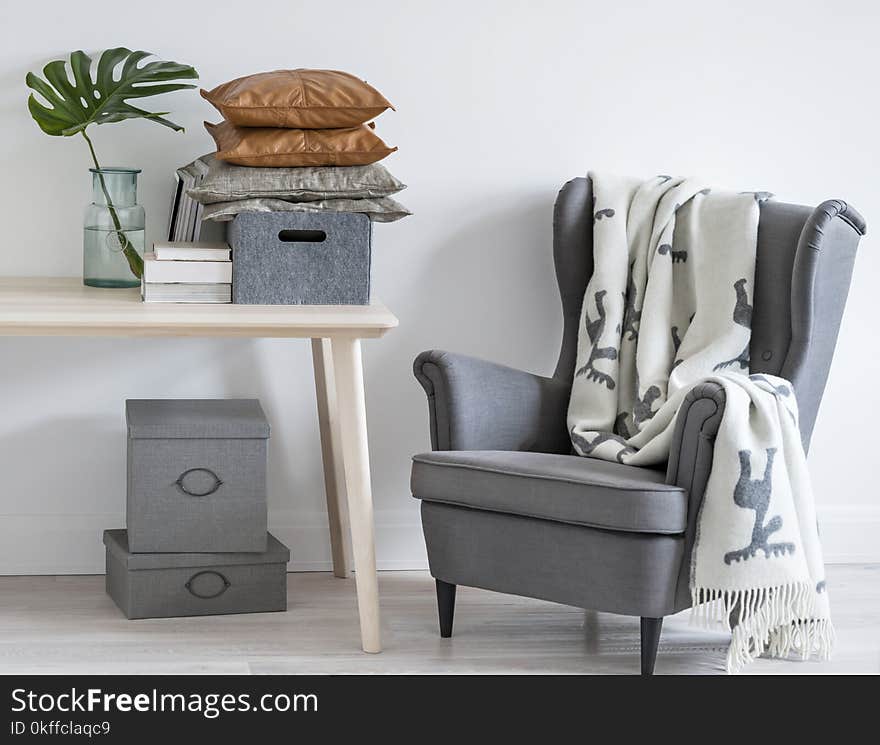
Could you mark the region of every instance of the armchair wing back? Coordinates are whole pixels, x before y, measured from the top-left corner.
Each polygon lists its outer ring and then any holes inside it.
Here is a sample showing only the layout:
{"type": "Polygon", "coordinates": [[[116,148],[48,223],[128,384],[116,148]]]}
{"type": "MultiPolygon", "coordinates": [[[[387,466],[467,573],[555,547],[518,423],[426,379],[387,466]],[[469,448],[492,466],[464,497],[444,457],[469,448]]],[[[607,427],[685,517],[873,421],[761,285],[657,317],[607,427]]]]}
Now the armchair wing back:
{"type": "MultiPolygon", "coordinates": [[[[814,208],[772,201],[762,203],[759,225],[751,349],[751,372],[780,375],[791,381],[798,397],[802,437],[806,449],[809,443],[832,358],[847,297],[858,243],[865,230],[865,221],[859,213],[842,200],[829,200],[814,208]]],[[[564,330],[554,378],[571,383],[575,364],[579,319],[584,290],[593,270],[592,243],[592,192],[589,178],[576,178],[563,185],[554,209],[554,259],[563,309],[564,330]]]]}

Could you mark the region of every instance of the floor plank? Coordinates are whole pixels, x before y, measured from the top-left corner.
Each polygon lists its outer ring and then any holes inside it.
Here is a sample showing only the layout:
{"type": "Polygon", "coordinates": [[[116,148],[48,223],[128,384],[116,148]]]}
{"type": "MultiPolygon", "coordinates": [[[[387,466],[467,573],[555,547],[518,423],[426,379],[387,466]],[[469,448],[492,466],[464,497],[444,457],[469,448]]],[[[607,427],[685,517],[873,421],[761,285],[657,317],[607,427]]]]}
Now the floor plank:
{"type": "MultiPolygon", "coordinates": [[[[468,673],[586,673],[629,674],[638,672],[638,619],[593,612],[468,588],[458,590],[454,638],[442,641],[438,634],[433,580],[424,572],[382,572],[380,576],[385,651],[380,655],[361,654],[353,580],[336,579],[329,573],[289,574],[289,610],[285,613],[127,621],[103,592],[103,576],[0,577],[0,672],[7,674],[119,674],[468,673]]],[[[880,665],[880,565],[838,565],[827,570],[838,643],[830,662],[759,660],[744,672],[752,674],[879,673],[880,665]]],[[[723,631],[709,632],[690,626],[687,611],[665,620],[656,674],[722,674],[728,636],[723,631]]]]}

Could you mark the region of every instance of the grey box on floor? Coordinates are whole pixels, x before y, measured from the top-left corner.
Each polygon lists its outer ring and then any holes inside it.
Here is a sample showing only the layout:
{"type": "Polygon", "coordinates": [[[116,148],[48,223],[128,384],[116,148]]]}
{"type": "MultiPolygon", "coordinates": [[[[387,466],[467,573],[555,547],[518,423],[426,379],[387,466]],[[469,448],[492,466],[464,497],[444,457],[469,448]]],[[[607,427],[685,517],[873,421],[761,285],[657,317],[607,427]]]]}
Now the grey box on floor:
{"type": "Polygon", "coordinates": [[[287,609],[287,591],[286,574],[290,551],[273,536],[269,535],[266,550],[258,553],[133,553],[130,549],[126,530],[106,530],[103,538],[106,549],[106,590],[128,619],[282,611],[287,609]]]}
{"type": "Polygon", "coordinates": [[[242,213],[236,216],[228,230],[228,239],[233,251],[233,302],[240,304],[262,304],[365,305],[370,303],[371,222],[366,215],[351,213],[277,213],[242,213]]]}
{"type": "Polygon", "coordinates": [[[248,399],[189,400],[130,400],[126,402],[128,441],[127,521],[129,549],[136,553],[169,552],[264,552],[267,546],[267,513],[266,468],[269,425],[258,400],[248,399]]]}

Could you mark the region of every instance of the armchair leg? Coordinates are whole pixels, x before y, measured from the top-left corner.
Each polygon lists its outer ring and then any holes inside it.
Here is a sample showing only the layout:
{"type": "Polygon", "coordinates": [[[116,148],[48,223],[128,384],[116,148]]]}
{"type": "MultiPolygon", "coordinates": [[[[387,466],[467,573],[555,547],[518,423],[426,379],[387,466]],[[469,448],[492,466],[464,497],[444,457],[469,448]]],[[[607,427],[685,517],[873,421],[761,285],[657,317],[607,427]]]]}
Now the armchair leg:
{"type": "Polygon", "coordinates": [[[663,618],[655,618],[641,617],[640,622],[641,648],[641,673],[644,677],[653,675],[655,663],[660,637],[663,618]]]}
{"type": "Polygon", "coordinates": [[[436,592],[437,596],[440,632],[441,638],[450,638],[452,634],[456,592],[456,585],[445,582],[436,578],[436,592]]]}

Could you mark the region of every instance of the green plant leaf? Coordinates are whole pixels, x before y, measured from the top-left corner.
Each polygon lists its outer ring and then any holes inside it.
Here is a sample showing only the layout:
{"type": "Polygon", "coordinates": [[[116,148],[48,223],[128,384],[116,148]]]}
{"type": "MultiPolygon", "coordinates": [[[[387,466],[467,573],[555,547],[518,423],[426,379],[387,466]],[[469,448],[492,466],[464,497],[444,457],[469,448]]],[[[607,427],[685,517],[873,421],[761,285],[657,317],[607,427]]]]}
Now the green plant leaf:
{"type": "Polygon", "coordinates": [[[28,99],[28,108],[33,118],[45,133],[55,136],[71,136],[84,130],[91,124],[103,124],[138,118],[151,120],[177,131],[184,129],[163,116],[168,112],[150,112],[129,104],[128,99],[142,98],[195,87],[195,85],[179,81],[198,79],[198,74],[193,67],[174,62],[153,61],[138,65],[153,54],[145,51],[132,51],[121,47],[103,51],[92,75],[92,58],[83,51],[71,52],[69,61],[59,60],[49,62],[43,69],[44,79],[33,73],[26,74],[26,85],[38,94],[31,93],[28,99]],[[118,79],[113,73],[119,67],[118,79]]]}

